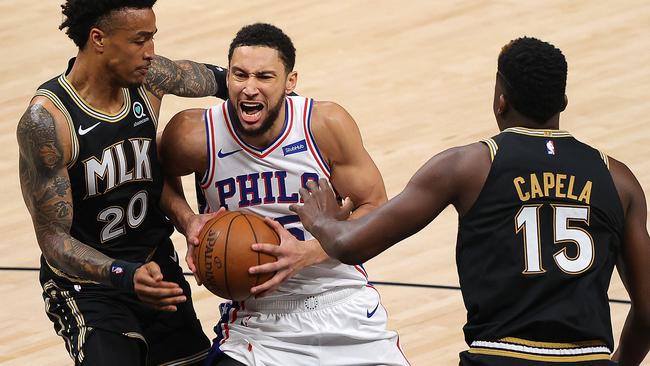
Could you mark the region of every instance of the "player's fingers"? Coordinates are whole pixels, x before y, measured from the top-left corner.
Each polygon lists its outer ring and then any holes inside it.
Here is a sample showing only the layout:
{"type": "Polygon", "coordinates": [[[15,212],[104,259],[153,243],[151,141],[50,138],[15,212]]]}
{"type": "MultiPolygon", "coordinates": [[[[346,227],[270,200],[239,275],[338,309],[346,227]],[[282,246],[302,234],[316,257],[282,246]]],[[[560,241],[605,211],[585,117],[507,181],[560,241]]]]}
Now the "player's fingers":
{"type": "Polygon", "coordinates": [[[162,280],[163,276],[159,266],[156,262],[150,261],[152,262],[146,262],[144,266],[148,273],[154,280],[158,281],[162,280]]]}
{"type": "Polygon", "coordinates": [[[202,284],[201,280],[200,279],[197,274],[197,270],[196,266],[194,262],[194,253],[195,249],[194,246],[188,246],[188,250],[186,256],[186,262],[196,281],[197,285],[201,286],[202,284]]]}
{"type": "Polygon", "coordinates": [[[337,218],[341,220],[346,220],[350,215],[354,209],[354,204],[350,198],[346,197],[343,201],[343,202],[338,213],[337,218]]]}
{"type": "Polygon", "coordinates": [[[156,287],[159,280],[152,276],[152,275],[146,267],[141,270],[137,270],[134,276],[134,283],[136,287],[140,285],[141,286],[152,287],[156,287]]]}
{"type": "Polygon", "coordinates": [[[289,210],[297,214],[298,214],[302,207],[302,205],[296,204],[292,204],[289,206],[289,210]]]}
{"type": "Polygon", "coordinates": [[[281,247],[277,245],[273,244],[257,243],[255,243],[251,245],[251,249],[255,251],[271,255],[275,257],[278,257],[281,252],[281,247]]]}
{"type": "Polygon", "coordinates": [[[286,268],[288,266],[284,262],[280,261],[274,261],[276,262],[271,262],[255,266],[249,268],[249,273],[252,275],[262,274],[269,273],[273,273],[286,268]]]}
{"type": "Polygon", "coordinates": [[[141,296],[141,299],[144,303],[155,306],[162,306],[175,305],[183,303],[187,300],[186,296],[181,295],[181,296],[166,297],[160,298],[155,297],[141,296]]]}
{"type": "Polygon", "coordinates": [[[198,286],[202,286],[202,282],[197,273],[195,272],[193,272],[193,275],[198,286]]]}
{"type": "Polygon", "coordinates": [[[317,191],[318,189],[318,182],[312,180],[308,180],[306,184],[306,186],[311,194],[317,191]]]}
{"type": "Polygon", "coordinates": [[[271,227],[279,234],[281,234],[281,232],[284,228],[283,227],[279,222],[268,217],[264,217],[264,222],[271,227]]]}
{"type": "Polygon", "coordinates": [[[199,242],[198,235],[188,234],[187,239],[188,245],[189,243],[188,247],[191,247],[198,246],[199,242]]]}
{"type": "Polygon", "coordinates": [[[299,194],[301,198],[305,205],[309,204],[312,200],[311,194],[309,189],[300,187],[302,188],[299,188],[299,194]]]}
{"type": "Polygon", "coordinates": [[[183,292],[182,288],[177,286],[175,287],[160,287],[140,286],[136,288],[137,294],[141,297],[151,299],[157,299],[170,298],[180,296],[182,296],[183,292]]]}
{"type": "Polygon", "coordinates": [[[285,240],[291,237],[291,233],[288,232],[279,222],[272,219],[268,217],[265,217],[264,220],[265,223],[275,230],[279,237],[280,237],[281,241],[285,240]]]}
{"type": "Polygon", "coordinates": [[[260,285],[251,288],[251,294],[255,296],[256,298],[263,297],[269,294],[277,289],[282,282],[286,279],[286,275],[282,275],[279,273],[267,281],[260,285]]]}

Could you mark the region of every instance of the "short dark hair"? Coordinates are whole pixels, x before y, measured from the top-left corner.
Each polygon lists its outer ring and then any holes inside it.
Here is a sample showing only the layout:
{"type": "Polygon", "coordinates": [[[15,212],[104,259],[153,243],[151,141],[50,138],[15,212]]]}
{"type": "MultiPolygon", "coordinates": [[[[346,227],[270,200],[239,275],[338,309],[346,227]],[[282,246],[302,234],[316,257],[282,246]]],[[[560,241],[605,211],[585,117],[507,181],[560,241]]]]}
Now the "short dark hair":
{"type": "Polygon", "coordinates": [[[280,29],[270,24],[262,23],[256,23],[245,26],[239,30],[230,45],[228,56],[228,61],[230,62],[235,48],[245,46],[265,46],[277,50],[282,61],[288,73],[292,71],[295,64],[295,48],[290,38],[280,29]]]}
{"type": "Polygon", "coordinates": [[[152,8],[157,0],[68,0],[60,7],[65,18],[59,27],[62,30],[67,28],[66,33],[80,49],[84,48],[88,39],[91,28],[96,27],[100,28],[110,26],[106,23],[109,19],[111,12],[127,8],[141,9],[152,8]]]}
{"type": "Polygon", "coordinates": [[[551,44],[532,37],[522,37],[512,41],[503,47],[498,59],[498,75],[501,79],[506,98],[512,107],[524,115],[541,124],[545,122],[553,116],[564,109],[567,74],[567,63],[565,57],[560,50],[551,44]]]}

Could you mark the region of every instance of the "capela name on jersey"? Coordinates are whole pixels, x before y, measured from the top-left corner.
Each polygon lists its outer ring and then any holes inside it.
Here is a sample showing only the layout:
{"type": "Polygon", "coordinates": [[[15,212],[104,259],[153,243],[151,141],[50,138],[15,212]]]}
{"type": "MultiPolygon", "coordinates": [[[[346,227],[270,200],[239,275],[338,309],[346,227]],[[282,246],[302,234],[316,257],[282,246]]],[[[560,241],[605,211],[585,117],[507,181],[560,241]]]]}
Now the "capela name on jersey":
{"type": "Polygon", "coordinates": [[[571,175],[547,172],[543,172],[540,179],[536,173],[532,173],[526,177],[519,176],[513,179],[513,183],[520,200],[525,201],[536,198],[546,197],[567,198],[583,202],[589,205],[592,188],[592,183],[589,179],[585,182],[578,182],[575,176],[571,175]]]}

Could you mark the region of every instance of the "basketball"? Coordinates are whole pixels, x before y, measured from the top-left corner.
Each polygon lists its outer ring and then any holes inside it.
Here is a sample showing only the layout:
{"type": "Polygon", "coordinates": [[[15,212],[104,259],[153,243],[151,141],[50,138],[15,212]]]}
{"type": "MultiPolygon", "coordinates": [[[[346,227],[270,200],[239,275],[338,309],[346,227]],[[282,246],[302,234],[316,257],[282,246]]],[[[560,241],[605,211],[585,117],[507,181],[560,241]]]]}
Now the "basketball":
{"type": "Polygon", "coordinates": [[[250,289],[255,286],[263,283],[272,277],[274,273],[258,275],[251,275],[247,272],[250,267],[275,261],[275,257],[251,250],[251,244],[255,243],[280,244],[280,239],[276,232],[264,222],[260,216],[251,213],[239,212],[227,212],[205,223],[199,235],[199,244],[194,253],[194,261],[199,279],[208,290],[220,297],[238,301],[244,300],[251,296],[250,289]]]}

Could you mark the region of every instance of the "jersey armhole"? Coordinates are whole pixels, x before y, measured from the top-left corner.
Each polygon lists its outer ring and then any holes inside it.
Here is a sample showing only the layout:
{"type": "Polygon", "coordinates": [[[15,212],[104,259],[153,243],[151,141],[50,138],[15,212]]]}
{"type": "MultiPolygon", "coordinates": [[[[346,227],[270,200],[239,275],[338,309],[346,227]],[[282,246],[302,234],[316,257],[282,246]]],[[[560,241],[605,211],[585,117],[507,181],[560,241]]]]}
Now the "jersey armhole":
{"type": "Polygon", "coordinates": [[[200,188],[205,190],[211,183],[214,173],[216,163],[215,154],[216,139],[214,129],[214,125],[212,117],[212,108],[207,108],[204,114],[204,120],[206,132],[206,141],[207,157],[208,159],[207,164],[207,168],[200,180],[200,188]]]}
{"type": "Polygon", "coordinates": [[[498,146],[496,142],[492,138],[488,138],[480,141],[481,142],[485,144],[486,144],[489,149],[491,162],[493,162],[496,155],[498,151],[498,146]]]}
{"type": "Polygon", "coordinates": [[[74,165],[78,157],[79,151],[79,144],[72,119],[69,113],[64,105],[58,97],[58,96],[51,91],[46,89],[38,89],[35,94],[35,96],[41,96],[46,98],[51,101],[54,105],[64,116],[68,125],[72,148],[70,160],[66,165],[66,168],[69,169],[74,165]]]}
{"type": "Polygon", "coordinates": [[[313,106],[314,100],[310,98],[305,98],[305,104],[303,112],[303,121],[305,138],[306,138],[309,151],[312,156],[321,170],[329,180],[331,171],[329,166],[323,157],[318,146],[315,138],[312,132],[311,123],[311,119],[313,110],[313,106]]]}
{"type": "Polygon", "coordinates": [[[143,86],[138,87],[138,92],[143,100],[144,100],[147,110],[148,109],[149,113],[152,117],[153,122],[156,130],[157,130],[158,126],[158,119],[156,115],[149,99],[147,95],[147,93],[143,86]]]}
{"type": "Polygon", "coordinates": [[[598,150],[600,156],[608,170],[610,170],[609,158],[607,154],[600,150],[598,150]]]}

